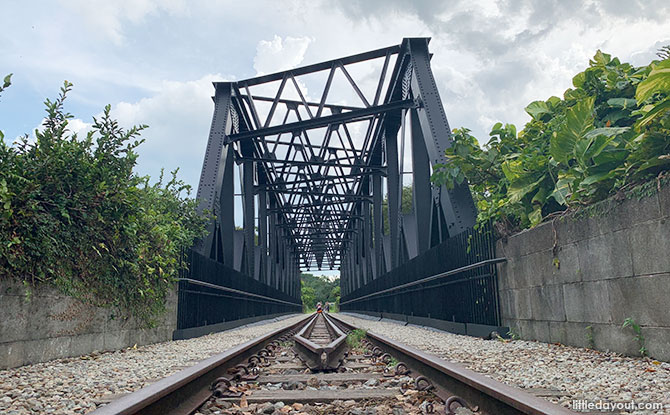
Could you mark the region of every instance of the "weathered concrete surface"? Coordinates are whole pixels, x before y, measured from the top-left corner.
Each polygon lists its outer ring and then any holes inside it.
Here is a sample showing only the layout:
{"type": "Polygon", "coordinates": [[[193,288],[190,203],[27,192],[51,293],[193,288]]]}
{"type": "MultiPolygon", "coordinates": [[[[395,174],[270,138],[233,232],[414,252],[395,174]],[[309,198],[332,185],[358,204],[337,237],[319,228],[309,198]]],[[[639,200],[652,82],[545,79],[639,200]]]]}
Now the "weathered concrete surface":
{"type": "Polygon", "coordinates": [[[641,326],[646,348],[651,357],[670,362],[670,186],[663,186],[658,193],[640,199],[612,200],[603,202],[593,210],[597,214],[580,217],[565,217],[498,241],[496,255],[508,258],[508,262],[499,266],[499,287],[503,324],[512,327],[523,338],[613,351],[630,355],[639,355],[639,347],[631,328],[621,328],[624,320],[630,317],[641,326]]]}
{"type": "Polygon", "coordinates": [[[102,308],[83,303],[50,287],[31,288],[29,293],[21,284],[14,281],[0,280],[0,368],[10,368],[59,358],[77,356],[97,351],[114,350],[132,346],[171,340],[177,321],[177,299],[176,292],[169,297],[167,303],[167,311],[154,328],[145,329],[132,319],[124,320],[115,316],[112,309],[102,308]]]}

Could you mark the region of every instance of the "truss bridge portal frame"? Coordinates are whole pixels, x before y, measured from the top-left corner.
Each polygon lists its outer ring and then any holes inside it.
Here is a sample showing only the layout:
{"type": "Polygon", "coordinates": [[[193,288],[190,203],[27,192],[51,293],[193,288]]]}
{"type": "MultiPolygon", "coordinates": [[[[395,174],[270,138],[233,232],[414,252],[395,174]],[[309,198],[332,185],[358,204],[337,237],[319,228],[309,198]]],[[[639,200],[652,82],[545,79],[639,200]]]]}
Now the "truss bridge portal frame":
{"type": "Polygon", "coordinates": [[[451,132],[431,68],[428,38],[406,38],[398,45],[240,81],[215,83],[214,112],[197,195],[200,210],[213,213],[208,235],[193,248],[197,253],[269,286],[300,302],[300,271],[316,269],[339,269],[343,297],[475,225],[476,211],[467,183],[449,189],[431,184],[430,177],[433,167],[446,162],[444,152],[451,144],[451,132]],[[411,208],[402,203],[403,184],[412,188],[411,208]],[[241,207],[242,227],[235,227],[236,207],[241,207]]]}

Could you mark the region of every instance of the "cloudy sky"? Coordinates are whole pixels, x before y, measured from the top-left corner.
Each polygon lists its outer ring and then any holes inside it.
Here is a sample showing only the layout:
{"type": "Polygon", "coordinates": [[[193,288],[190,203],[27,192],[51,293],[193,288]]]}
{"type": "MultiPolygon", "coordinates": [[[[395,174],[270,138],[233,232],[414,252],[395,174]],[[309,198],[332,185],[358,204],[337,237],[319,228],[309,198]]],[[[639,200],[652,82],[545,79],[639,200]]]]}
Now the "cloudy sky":
{"type": "Polygon", "coordinates": [[[661,45],[670,44],[670,3],[666,0],[616,0],[606,1],[550,0],[448,1],[370,0],[348,1],[291,0],[287,1],[101,0],[4,1],[0,37],[0,75],[14,73],[13,86],[0,97],[0,128],[10,140],[39,126],[44,115],[42,101],[47,97],[55,97],[64,79],[75,84],[66,109],[77,117],[71,128],[84,130],[107,103],[123,125],[148,124],[138,168],[141,173],[156,176],[160,168],[181,168],[181,178],[197,186],[212,112],[212,81],[240,79],[399,43],[403,37],[432,37],[433,67],[451,127],[470,127],[481,141],[486,141],[490,127],[498,120],[523,125],[528,118],[522,109],[531,101],[561,94],[570,86],[572,76],[583,69],[598,48],[635,64],[647,64],[661,45]]]}

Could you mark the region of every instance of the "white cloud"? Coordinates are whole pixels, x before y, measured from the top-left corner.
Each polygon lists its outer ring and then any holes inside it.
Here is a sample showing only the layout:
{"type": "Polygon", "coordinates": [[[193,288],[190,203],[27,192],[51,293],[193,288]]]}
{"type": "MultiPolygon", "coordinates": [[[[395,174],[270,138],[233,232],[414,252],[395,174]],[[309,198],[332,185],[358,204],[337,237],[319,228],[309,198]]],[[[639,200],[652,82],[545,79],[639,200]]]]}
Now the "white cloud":
{"type": "MultiPolygon", "coordinates": [[[[155,175],[159,167],[183,166],[189,181],[196,186],[212,114],[210,73],[233,73],[238,78],[264,74],[400,43],[403,37],[431,37],[432,65],[451,126],[471,128],[477,137],[487,139],[490,126],[497,121],[516,123],[519,129],[528,118],[523,109],[531,101],[562,94],[576,72],[584,69],[597,48],[638,64],[646,64],[660,45],[670,43],[670,14],[666,0],[626,0],[545,2],[494,0],[477,3],[458,1],[357,0],[337,2],[307,0],[242,2],[227,2],[136,0],[60,0],[61,7],[47,3],[37,10],[17,3],[7,13],[17,17],[8,22],[8,33],[14,33],[0,59],[0,65],[17,74],[16,90],[35,101],[3,110],[0,119],[3,129],[13,136],[38,122],[42,113],[27,120],[25,108],[38,108],[41,98],[53,95],[50,88],[64,78],[76,83],[70,103],[81,106],[72,111],[84,115],[97,111],[108,102],[120,102],[113,107],[124,125],[146,123],[151,126],[143,135],[148,141],[141,146],[140,170],[155,175]],[[19,73],[28,81],[21,86],[19,73]],[[16,118],[26,123],[18,129],[16,118]],[[162,78],[181,82],[161,82],[162,78]]],[[[374,89],[375,75],[362,68],[349,70],[364,91],[374,89]]],[[[336,102],[358,104],[345,81],[328,95],[336,102]]],[[[322,84],[309,80],[298,80],[313,95],[306,98],[319,100],[322,84]]],[[[269,85],[251,91],[273,96],[269,85]]],[[[295,91],[288,87],[285,97],[296,98],[295,91]]]]}
{"type": "Polygon", "coordinates": [[[127,22],[137,24],[143,21],[147,15],[161,11],[165,11],[171,14],[187,12],[187,2],[183,0],[117,0],[113,1],[105,0],[61,0],[61,4],[78,14],[82,17],[82,21],[91,28],[94,33],[101,33],[118,45],[124,42],[123,24],[127,22]]]}
{"type": "Polygon", "coordinates": [[[120,102],[113,106],[112,115],[117,118],[123,127],[128,128],[134,125],[145,124],[149,126],[140,136],[146,140],[139,148],[140,157],[139,173],[157,177],[162,167],[168,172],[180,166],[180,178],[192,184],[198,184],[200,169],[205,151],[213,109],[211,97],[214,92],[212,82],[227,79],[220,75],[208,74],[197,80],[182,82],[164,81],[158,93],[135,102],[120,102]]]}
{"type": "Polygon", "coordinates": [[[92,123],[87,123],[80,119],[76,118],[68,121],[68,128],[73,134],[77,134],[78,138],[83,138],[87,133],[91,131],[92,127],[92,123]]]}
{"type": "Polygon", "coordinates": [[[302,63],[309,44],[313,41],[308,37],[287,37],[284,39],[276,34],[271,41],[263,40],[259,41],[256,50],[256,54],[254,58],[254,67],[257,75],[261,75],[271,73],[296,67],[302,63]]]}

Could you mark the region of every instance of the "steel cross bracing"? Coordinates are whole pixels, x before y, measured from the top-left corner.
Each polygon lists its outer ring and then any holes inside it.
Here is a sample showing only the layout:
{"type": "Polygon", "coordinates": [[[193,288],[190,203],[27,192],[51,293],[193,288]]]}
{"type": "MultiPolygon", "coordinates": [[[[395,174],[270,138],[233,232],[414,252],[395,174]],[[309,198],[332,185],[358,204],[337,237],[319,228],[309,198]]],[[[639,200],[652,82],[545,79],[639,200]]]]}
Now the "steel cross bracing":
{"type": "Polygon", "coordinates": [[[299,296],[299,274],[302,269],[340,269],[344,295],[474,224],[476,213],[467,183],[450,190],[430,184],[431,167],[446,162],[444,152],[451,142],[451,133],[431,69],[427,38],[405,38],[399,45],[240,81],[215,83],[215,108],[197,196],[202,208],[216,215],[209,227],[209,234],[195,247],[199,252],[292,295],[299,296]],[[402,187],[408,179],[406,170],[411,170],[413,200],[411,212],[401,212],[402,187]],[[243,225],[241,230],[234,225],[236,178],[240,182],[243,225]],[[388,232],[384,232],[383,221],[388,221],[388,232]]]}

